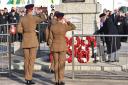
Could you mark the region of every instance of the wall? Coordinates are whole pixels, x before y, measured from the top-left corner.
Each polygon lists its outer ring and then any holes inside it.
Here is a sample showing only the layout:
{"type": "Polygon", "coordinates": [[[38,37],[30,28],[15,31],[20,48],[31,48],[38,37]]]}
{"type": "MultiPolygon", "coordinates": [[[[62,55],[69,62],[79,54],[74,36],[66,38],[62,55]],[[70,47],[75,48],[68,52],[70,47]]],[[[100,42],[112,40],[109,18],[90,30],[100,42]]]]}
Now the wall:
{"type": "Polygon", "coordinates": [[[95,1],[97,0],[85,0],[85,2],[81,2],[67,3],[62,3],[59,5],[55,6],[55,10],[57,10],[65,13],[65,17],[72,22],[77,26],[77,31],[74,32],[77,34],[83,34],[81,33],[86,34],[90,34],[94,33],[95,30],[97,30],[97,24],[99,24],[99,16],[98,18],[100,11],[101,13],[101,6],[100,4],[95,1]]]}

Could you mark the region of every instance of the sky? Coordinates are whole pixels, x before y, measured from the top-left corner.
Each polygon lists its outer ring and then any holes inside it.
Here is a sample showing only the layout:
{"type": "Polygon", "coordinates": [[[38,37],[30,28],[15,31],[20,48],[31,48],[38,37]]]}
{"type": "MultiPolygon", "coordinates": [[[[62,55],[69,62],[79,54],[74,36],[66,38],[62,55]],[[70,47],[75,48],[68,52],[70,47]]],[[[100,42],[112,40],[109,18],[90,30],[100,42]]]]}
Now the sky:
{"type": "Polygon", "coordinates": [[[98,0],[96,1],[99,2],[101,5],[102,3],[102,11],[105,7],[106,8],[109,10],[113,10],[113,8],[114,7],[114,9],[116,9],[120,7],[121,6],[128,6],[128,1],[126,0],[98,0]],[[114,1],[114,6],[113,5],[113,1],[114,1]]]}
{"type": "MultiPolygon", "coordinates": [[[[44,7],[48,7],[48,10],[51,10],[51,5],[50,7],[51,3],[52,5],[51,0],[33,0],[35,3],[34,5],[37,7],[44,6],[44,7]]],[[[9,5],[6,3],[10,0],[0,0],[1,4],[0,5],[0,9],[4,9],[2,8],[7,7],[10,11],[11,7],[14,7],[14,5],[9,5]]],[[[60,0],[54,0],[54,1],[57,6],[60,2],[60,0]]],[[[22,5],[18,5],[18,7],[25,6],[25,4],[20,4],[22,5]]],[[[25,0],[26,5],[28,1],[29,0],[25,0]]],[[[30,0],[31,3],[32,0],[30,0]]]]}
{"type": "MultiPolygon", "coordinates": [[[[119,7],[122,6],[128,6],[128,0],[101,0],[97,0],[97,3],[98,1],[101,5],[102,3],[102,11],[105,7],[106,8],[109,10],[113,10],[113,1],[114,1],[114,9],[119,7]]],[[[35,6],[42,6],[40,5],[44,6],[48,7],[46,6],[50,7],[51,3],[50,0],[34,0],[35,2],[35,6]]],[[[14,5],[7,5],[8,0],[0,0],[2,4],[0,4],[0,9],[4,8],[5,7],[11,7],[14,5]]],[[[60,0],[53,0],[57,3],[55,4],[59,4],[60,2],[60,0]]],[[[26,4],[28,0],[25,0],[25,2],[26,4]]],[[[25,5],[20,5],[23,6],[25,5]]]]}

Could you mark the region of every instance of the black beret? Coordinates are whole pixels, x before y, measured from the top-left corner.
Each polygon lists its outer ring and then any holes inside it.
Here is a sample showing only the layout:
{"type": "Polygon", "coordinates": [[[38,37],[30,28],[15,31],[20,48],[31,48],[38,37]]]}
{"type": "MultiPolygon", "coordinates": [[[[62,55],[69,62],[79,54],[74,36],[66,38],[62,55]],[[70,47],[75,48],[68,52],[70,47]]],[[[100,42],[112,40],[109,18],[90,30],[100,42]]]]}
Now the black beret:
{"type": "Polygon", "coordinates": [[[8,9],[6,7],[3,9],[8,9]]]}
{"type": "Polygon", "coordinates": [[[59,11],[55,11],[54,14],[55,17],[58,12],[59,14],[59,11]]]}
{"type": "Polygon", "coordinates": [[[107,16],[105,15],[107,14],[103,13],[99,15],[100,18],[104,16],[107,16]]]}
{"type": "Polygon", "coordinates": [[[29,4],[24,7],[27,9],[32,9],[34,6],[34,4],[29,4]]]}
{"type": "Polygon", "coordinates": [[[57,11],[56,11],[54,15],[54,16],[59,17],[63,17],[64,15],[64,13],[57,11]]]}

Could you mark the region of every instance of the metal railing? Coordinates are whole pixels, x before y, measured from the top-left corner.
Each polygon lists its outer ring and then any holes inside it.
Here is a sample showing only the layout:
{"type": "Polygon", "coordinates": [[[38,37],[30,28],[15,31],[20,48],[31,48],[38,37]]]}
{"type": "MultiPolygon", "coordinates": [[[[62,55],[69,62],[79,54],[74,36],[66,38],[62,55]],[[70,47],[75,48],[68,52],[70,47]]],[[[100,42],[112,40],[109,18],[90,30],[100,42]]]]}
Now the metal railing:
{"type": "MultiPolygon", "coordinates": [[[[106,57],[107,53],[106,49],[107,49],[106,45],[104,40],[103,39],[107,37],[117,37],[113,39],[124,37],[128,37],[128,35],[88,35],[80,34],[82,35],[77,34],[73,34],[72,37],[73,37],[72,44],[72,66],[71,64],[72,72],[72,78],[74,79],[79,76],[84,76],[84,75],[88,76],[113,77],[127,77],[128,79],[128,56],[127,58],[128,52],[128,44],[127,42],[123,42],[120,44],[122,44],[121,48],[117,51],[116,52],[116,56],[122,56],[120,57],[119,58],[119,62],[105,62],[104,59],[106,57]],[[79,63],[78,60],[76,62],[76,57],[78,58],[80,54],[76,56],[75,51],[74,49],[76,48],[75,45],[76,42],[73,39],[77,37],[78,37],[82,40],[84,40],[87,45],[87,43],[85,39],[85,37],[94,37],[96,42],[96,45],[94,49],[93,47],[94,43],[92,44],[90,44],[89,51],[90,52],[89,56],[89,60],[88,63],[86,58],[84,59],[83,60],[84,63],[79,63]],[[102,42],[104,41],[104,43],[102,42]],[[95,55],[92,55],[93,54],[95,55]]],[[[10,73],[11,75],[11,64],[12,66],[11,60],[12,62],[11,55],[14,54],[15,56],[15,53],[13,53],[14,47],[14,42],[16,41],[21,42],[21,40],[19,40],[19,37],[17,33],[15,34],[10,34],[11,25],[15,25],[16,27],[16,23],[12,23],[14,24],[8,24],[0,25],[1,26],[6,26],[5,31],[2,30],[1,34],[0,35],[0,73],[10,73]],[[5,63],[6,65],[6,66],[4,65],[5,63]],[[13,38],[14,37],[16,38],[13,38]],[[6,62],[3,62],[4,61],[6,62]]],[[[46,29],[47,23],[43,23],[44,27],[40,25],[38,25],[38,29],[37,30],[39,31],[37,35],[40,43],[39,50],[39,56],[42,56],[42,54],[45,54],[40,52],[44,51],[42,52],[46,51],[48,52],[49,50],[46,44],[41,38],[43,38],[43,32],[42,32],[45,27],[46,29]]],[[[78,46],[76,47],[78,48],[82,45],[78,46]]],[[[85,49],[87,47],[83,47],[82,49],[84,48],[85,49]]],[[[78,51],[80,52],[83,50],[78,51]]],[[[81,61],[80,59],[79,61],[81,61]]],[[[66,66],[68,66],[67,64],[66,66]]],[[[80,43],[81,45],[81,42],[80,43]]]]}
{"type": "MultiPolygon", "coordinates": [[[[112,52],[108,54],[107,52],[107,48],[108,48],[106,44],[106,38],[110,38],[111,40],[109,44],[111,45],[110,49],[109,47],[110,51],[112,46],[113,47],[112,45],[115,45],[115,47],[117,47],[116,44],[118,42],[116,41],[117,39],[121,40],[121,38],[125,38],[126,40],[128,37],[128,35],[88,35],[82,34],[84,35],[77,34],[75,34],[71,37],[73,37],[72,44],[72,79],[76,79],[75,78],[80,76],[85,78],[85,76],[92,76],[98,78],[104,77],[102,78],[111,77],[118,78],[118,79],[123,77],[124,78],[128,78],[128,44],[127,40],[125,42],[121,42],[121,48],[116,51],[115,52],[115,57],[119,56],[119,61],[115,62],[112,61],[112,62],[105,61],[104,58],[108,58],[112,52]],[[75,38],[78,37],[87,44],[88,44],[85,39],[85,38],[89,37],[93,37],[95,39],[96,45],[94,49],[94,44],[92,49],[91,45],[90,45],[89,50],[90,54],[89,57],[90,61],[89,59],[88,63],[86,59],[84,64],[84,58],[82,63],[80,63],[78,59],[80,55],[81,54],[75,55],[77,54],[75,50],[76,50],[75,43],[76,43],[75,38]],[[114,44],[113,42],[114,40],[114,44]],[[95,49],[95,51],[93,50],[95,49]],[[76,60],[77,58],[77,62],[76,60]]],[[[81,46],[82,43],[81,42],[77,49],[81,46]]],[[[87,45],[83,45],[86,46],[83,48],[85,49],[87,45]]],[[[83,56],[80,56],[85,58],[84,54],[83,56]]],[[[87,50],[86,48],[85,52],[87,50]]],[[[79,51],[82,51],[83,49],[82,50],[79,51]]]]}
{"type": "MultiPolygon", "coordinates": [[[[18,56],[20,55],[16,55],[19,54],[19,53],[16,54],[15,50],[16,48],[16,50],[20,48],[14,46],[18,44],[19,45],[22,40],[22,34],[17,33],[17,29],[16,27],[17,23],[10,23],[12,24],[6,23],[8,24],[1,24],[0,27],[0,73],[9,73],[10,76],[11,74],[12,62],[10,61],[14,61],[11,59],[13,54],[13,56],[18,56]]],[[[45,49],[46,47],[46,43],[44,42],[43,41],[44,36],[43,31],[46,27],[47,25],[47,23],[41,23],[37,25],[37,31],[38,31],[37,33],[38,39],[40,43],[39,48],[39,55],[42,49],[43,51],[47,49],[45,49]]]]}
{"type": "Polygon", "coordinates": [[[0,25],[0,73],[9,73],[10,76],[11,73],[11,51],[10,47],[11,49],[10,37],[8,24],[3,24],[5,25],[0,25]]]}

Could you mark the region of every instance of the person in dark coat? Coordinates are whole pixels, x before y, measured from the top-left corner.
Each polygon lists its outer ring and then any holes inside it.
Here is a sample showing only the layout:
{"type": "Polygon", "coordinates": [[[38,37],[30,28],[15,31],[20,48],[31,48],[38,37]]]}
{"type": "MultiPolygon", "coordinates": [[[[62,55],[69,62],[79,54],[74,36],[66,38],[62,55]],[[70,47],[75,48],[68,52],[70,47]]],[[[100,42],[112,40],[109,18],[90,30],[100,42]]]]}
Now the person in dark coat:
{"type": "Polygon", "coordinates": [[[114,13],[110,16],[112,19],[112,20],[116,26],[116,24],[118,15],[118,10],[114,10],[114,13]]]}
{"type": "MultiPolygon", "coordinates": [[[[7,24],[7,18],[6,18],[6,15],[4,15],[4,10],[2,10],[0,11],[0,25],[2,25],[2,26],[0,26],[0,32],[1,34],[7,34],[7,26],[5,24],[7,24]],[[4,24],[4,25],[3,24],[4,24]]],[[[2,38],[4,40],[5,43],[7,41],[7,36],[4,35],[4,36],[1,36],[0,38],[2,38]]]]}
{"type": "MultiPolygon", "coordinates": [[[[0,13],[0,25],[5,24],[8,22],[7,21],[6,15],[4,15],[4,10],[1,10],[0,13]]],[[[4,26],[0,26],[0,33],[4,33],[3,34],[7,33],[7,30],[5,25],[4,26]]]]}
{"type": "Polygon", "coordinates": [[[13,8],[9,14],[8,19],[9,24],[10,23],[17,23],[19,20],[19,15],[13,8]]]}
{"type": "MultiPolygon", "coordinates": [[[[111,62],[119,61],[119,57],[117,56],[116,55],[116,51],[120,49],[121,43],[120,42],[120,38],[118,37],[105,37],[105,41],[107,48],[107,53],[109,56],[108,57],[108,61],[111,62]]],[[[103,23],[103,27],[101,27],[100,32],[102,32],[106,35],[118,35],[118,31],[116,27],[113,22],[111,17],[106,17],[108,16],[104,17],[104,21],[106,22],[103,23]]]]}
{"type": "Polygon", "coordinates": [[[125,19],[124,26],[125,29],[124,30],[126,35],[128,35],[128,11],[125,15],[125,19]]]}
{"type": "MultiPolygon", "coordinates": [[[[17,23],[19,20],[19,15],[16,11],[15,9],[11,9],[11,11],[8,16],[8,23],[12,25],[10,25],[10,31],[12,29],[16,30],[16,24],[13,23],[17,23]]],[[[11,34],[11,42],[14,42],[18,40],[18,35],[20,34],[11,34]]]]}
{"type": "Polygon", "coordinates": [[[8,14],[9,16],[8,9],[6,8],[4,8],[4,14],[6,17],[7,22],[8,20],[8,14]]]}
{"type": "MultiPolygon", "coordinates": [[[[119,10],[119,16],[117,16],[116,22],[116,26],[118,30],[118,33],[121,35],[125,35],[126,33],[125,32],[127,31],[125,25],[125,19],[126,21],[125,13],[121,10],[119,10]]],[[[127,37],[123,36],[124,37],[119,37],[121,38],[121,42],[126,42],[127,41],[127,37]]]]}

